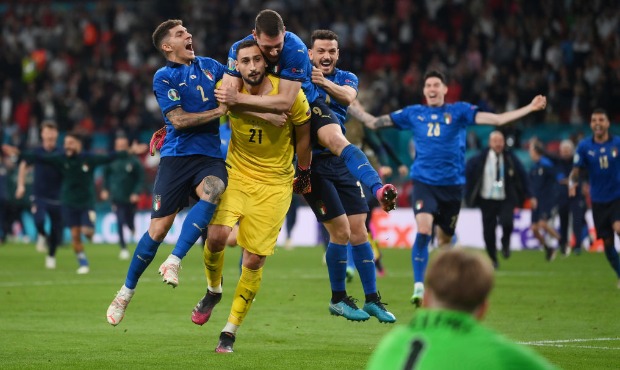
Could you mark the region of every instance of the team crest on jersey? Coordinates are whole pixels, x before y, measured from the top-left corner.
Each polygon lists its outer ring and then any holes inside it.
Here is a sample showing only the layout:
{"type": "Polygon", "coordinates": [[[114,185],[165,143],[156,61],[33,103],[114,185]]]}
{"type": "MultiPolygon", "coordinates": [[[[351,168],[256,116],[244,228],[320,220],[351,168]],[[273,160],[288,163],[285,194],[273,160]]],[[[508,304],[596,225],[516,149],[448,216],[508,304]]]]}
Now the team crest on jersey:
{"type": "Polygon", "coordinates": [[[417,200],[415,204],[415,209],[418,210],[422,209],[422,208],[424,204],[423,200],[417,200]]]}
{"type": "Polygon", "coordinates": [[[618,152],[617,148],[613,147],[611,150],[611,155],[613,158],[617,157],[618,152]]]}
{"type": "Polygon", "coordinates": [[[175,89],[170,89],[167,94],[169,99],[173,101],[177,101],[180,100],[180,96],[179,92],[175,89]]]}
{"type": "Polygon", "coordinates": [[[450,123],[451,125],[452,118],[450,113],[444,113],[444,117],[445,123],[449,125],[450,123]]]}
{"type": "Polygon", "coordinates": [[[153,209],[156,213],[161,207],[161,195],[154,195],[153,198],[153,209]]]}
{"type": "Polygon", "coordinates": [[[128,163],[125,168],[126,172],[130,172],[134,169],[133,168],[132,164],[128,163]]]}
{"type": "Polygon", "coordinates": [[[235,69],[236,63],[235,59],[229,57],[227,61],[227,69],[231,71],[234,71],[235,69]]]}
{"type": "Polygon", "coordinates": [[[213,82],[214,80],[213,76],[210,71],[206,70],[203,69],[203,72],[208,79],[213,82]]]}
{"type": "Polygon", "coordinates": [[[83,172],[87,172],[89,171],[89,167],[88,164],[83,164],[82,166],[82,170],[83,172]]]}
{"type": "Polygon", "coordinates": [[[603,146],[600,150],[600,153],[605,153],[606,152],[606,148],[604,147],[603,146]]]}

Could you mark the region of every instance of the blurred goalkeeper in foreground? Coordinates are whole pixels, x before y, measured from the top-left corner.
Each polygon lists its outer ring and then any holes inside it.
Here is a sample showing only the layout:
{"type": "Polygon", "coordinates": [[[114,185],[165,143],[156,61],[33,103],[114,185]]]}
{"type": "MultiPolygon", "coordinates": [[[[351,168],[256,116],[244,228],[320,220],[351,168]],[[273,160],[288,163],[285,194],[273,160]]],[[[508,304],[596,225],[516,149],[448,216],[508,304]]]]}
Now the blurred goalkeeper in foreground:
{"type": "Polygon", "coordinates": [[[462,249],[441,250],[431,262],[425,276],[426,288],[424,292],[423,309],[417,311],[408,326],[398,326],[383,338],[372,355],[367,366],[369,370],[411,369],[422,370],[427,369],[458,370],[479,369],[523,369],[534,370],[555,368],[547,360],[528,348],[514,343],[480,324],[488,309],[488,298],[494,283],[494,269],[490,260],[479,253],[462,249]]]}

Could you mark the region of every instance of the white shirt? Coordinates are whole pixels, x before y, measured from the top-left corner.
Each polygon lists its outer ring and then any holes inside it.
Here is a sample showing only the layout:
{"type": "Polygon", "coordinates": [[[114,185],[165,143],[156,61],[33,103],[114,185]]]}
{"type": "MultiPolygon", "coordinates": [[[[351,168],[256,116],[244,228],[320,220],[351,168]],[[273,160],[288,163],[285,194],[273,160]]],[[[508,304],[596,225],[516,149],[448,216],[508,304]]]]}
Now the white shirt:
{"type": "Polygon", "coordinates": [[[483,199],[498,200],[503,200],[506,198],[505,187],[504,165],[503,154],[496,154],[493,150],[489,150],[489,152],[485,162],[481,189],[480,194],[483,199]],[[497,162],[499,158],[499,167],[497,162]]]}

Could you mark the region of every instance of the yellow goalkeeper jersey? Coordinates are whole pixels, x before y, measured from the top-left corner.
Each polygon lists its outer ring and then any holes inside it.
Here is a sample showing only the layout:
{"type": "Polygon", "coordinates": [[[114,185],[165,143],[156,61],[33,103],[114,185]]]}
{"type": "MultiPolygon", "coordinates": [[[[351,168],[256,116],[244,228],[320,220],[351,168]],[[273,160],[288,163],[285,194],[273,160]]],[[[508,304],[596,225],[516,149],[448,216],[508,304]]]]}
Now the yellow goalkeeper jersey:
{"type": "MultiPolygon", "coordinates": [[[[262,119],[245,114],[236,114],[229,112],[232,133],[226,161],[231,166],[229,173],[237,173],[261,183],[268,184],[278,184],[291,183],[294,175],[293,161],[294,149],[294,142],[293,138],[294,126],[306,123],[310,118],[311,114],[309,104],[301,88],[291,109],[289,119],[283,127],[277,127],[262,119]]],[[[269,95],[277,95],[280,78],[270,75],[266,75],[273,87],[269,95]]],[[[249,94],[244,88],[241,93],[249,94]]]]}

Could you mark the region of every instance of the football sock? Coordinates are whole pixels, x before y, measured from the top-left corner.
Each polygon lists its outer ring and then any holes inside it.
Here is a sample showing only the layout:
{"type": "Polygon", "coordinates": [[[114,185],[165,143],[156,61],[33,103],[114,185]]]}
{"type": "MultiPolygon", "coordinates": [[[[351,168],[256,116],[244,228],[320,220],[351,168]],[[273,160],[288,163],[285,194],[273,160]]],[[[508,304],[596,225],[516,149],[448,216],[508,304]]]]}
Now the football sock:
{"type": "Polygon", "coordinates": [[[620,277],[620,260],[619,255],[615,248],[613,239],[612,237],[611,242],[608,246],[606,242],[604,246],[604,251],[607,258],[612,268],[616,273],[619,279],[620,277]]]}
{"type": "Polygon", "coordinates": [[[209,250],[206,243],[205,243],[203,252],[203,256],[205,269],[205,273],[207,280],[209,288],[212,292],[217,293],[221,292],[221,288],[222,272],[224,261],[224,250],[214,253],[209,250]],[[216,291],[219,286],[219,291],[220,292],[216,291]],[[211,287],[216,288],[216,289],[211,289],[211,287]]]}
{"type": "Polygon", "coordinates": [[[147,231],[138,242],[136,249],[130,263],[129,269],[126,278],[125,286],[130,289],[135,289],[136,286],[140,277],[151,262],[156,253],[158,248],[161,243],[153,240],[150,236],[147,231]]]}
{"type": "Polygon", "coordinates": [[[365,154],[357,147],[352,144],[348,144],[341,152],[340,157],[344,160],[345,164],[353,176],[370,189],[371,189],[373,195],[383,186],[379,175],[369,162],[365,154]]]}
{"type": "Polygon", "coordinates": [[[88,261],[84,251],[77,253],[76,252],[76,257],[80,266],[89,266],[88,261]]]}
{"type": "Polygon", "coordinates": [[[352,251],[352,247],[350,243],[348,243],[347,246],[347,269],[355,269],[355,263],[353,257],[352,251]]]}
{"type": "Polygon", "coordinates": [[[428,258],[429,254],[428,247],[432,236],[425,234],[417,233],[412,252],[412,264],[414,272],[414,282],[423,282],[426,268],[428,263],[428,258]]]}
{"type": "Polygon", "coordinates": [[[259,268],[258,270],[252,270],[242,265],[242,271],[240,279],[235,290],[232,306],[228,320],[228,322],[236,326],[240,326],[248,312],[257,293],[260,287],[262,276],[263,268],[259,268]]]}
{"type": "Polygon", "coordinates": [[[352,247],[352,253],[354,262],[359,274],[365,295],[377,292],[376,283],[376,270],[374,261],[374,257],[370,243],[367,240],[366,242],[352,247]]]}
{"type": "Polygon", "coordinates": [[[216,206],[217,205],[203,200],[200,200],[194,205],[188,213],[183,223],[179,237],[172,254],[182,259],[187,253],[201,235],[203,230],[207,227],[213,215],[216,206]]]}
{"type": "Polygon", "coordinates": [[[346,290],[345,285],[347,261],[347,246],[345,245],[337,244],[330,241],[328,244],[326,254],[326,261],[331,288],[332,291],[339,291],[341,292],[346,290]]]}

